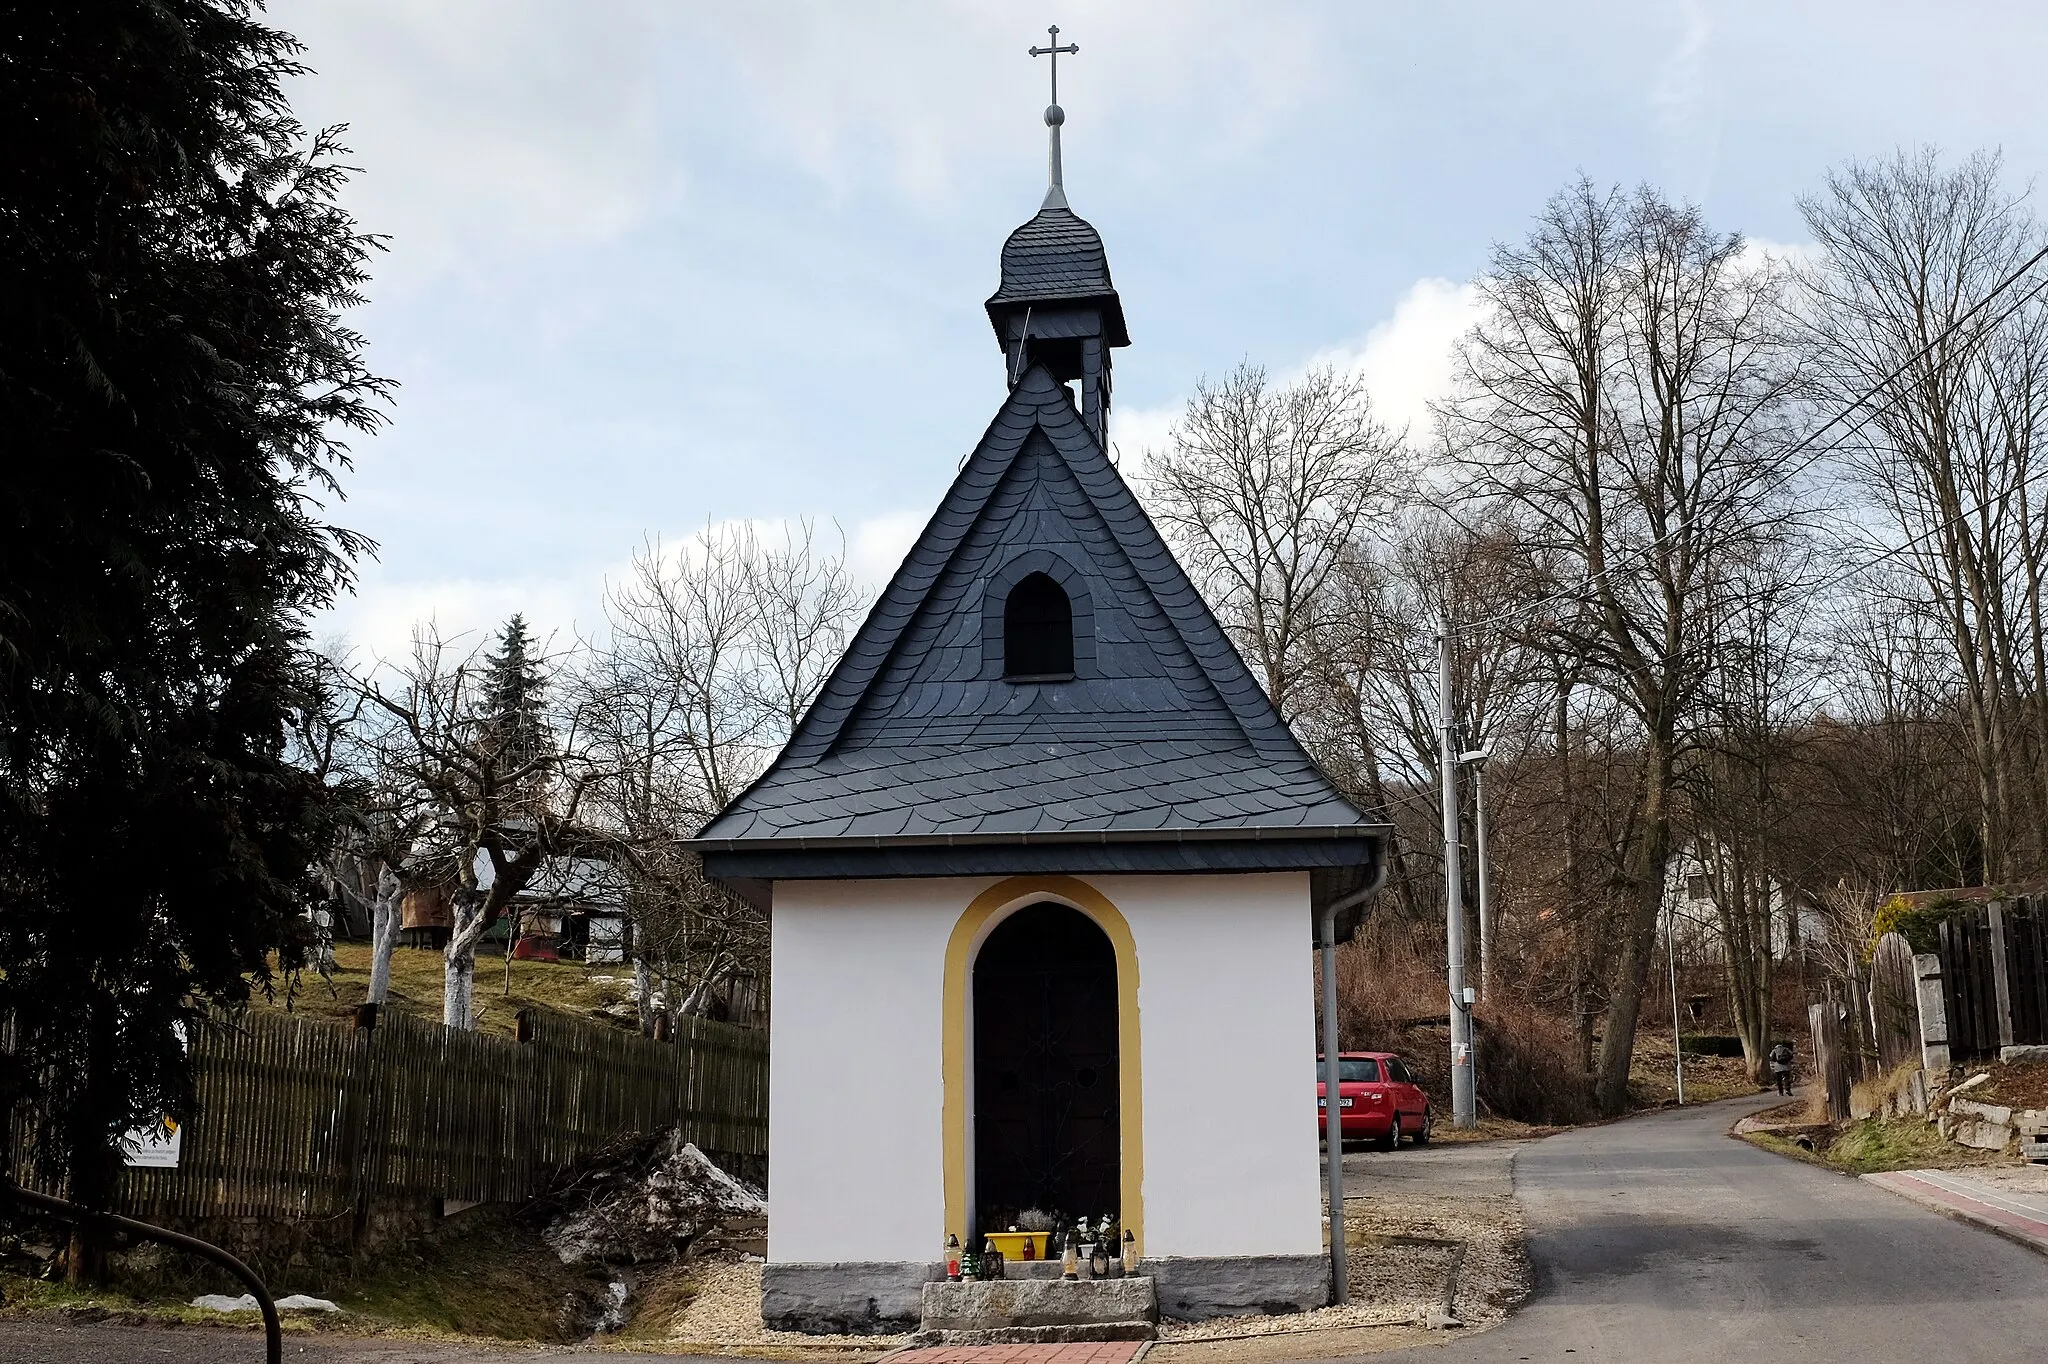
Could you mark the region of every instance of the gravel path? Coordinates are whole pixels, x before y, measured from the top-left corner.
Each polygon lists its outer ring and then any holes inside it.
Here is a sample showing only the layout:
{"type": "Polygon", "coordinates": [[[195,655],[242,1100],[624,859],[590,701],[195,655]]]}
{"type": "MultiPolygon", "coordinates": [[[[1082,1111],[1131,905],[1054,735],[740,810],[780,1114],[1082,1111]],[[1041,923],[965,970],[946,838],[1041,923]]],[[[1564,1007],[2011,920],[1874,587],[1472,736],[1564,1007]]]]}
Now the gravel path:
{"type": "MultiPolygon", "coordinates": [[[[1421,1325],[1454,1289],[1454,1314],[1472,1328],[1498,1323],[1528,1291],[1529,1277],[1522,1249],[1522,1218],[1513,1193],[1512,1164],[1526,1142],[1491,1142],[1405,1147],[1393,1152],[1354,1152],[1344,1157],[1351,1302],[1347,1306],[1285,1316],[1259,1316],[1163,1326],[1162,1342],[1193,1342],[1256,1337],[1290,1337],[1349,1328],[1421,1325]]],[[[1362,1336],[1350,1349],[1371,1348],[1362,1336]]]]}

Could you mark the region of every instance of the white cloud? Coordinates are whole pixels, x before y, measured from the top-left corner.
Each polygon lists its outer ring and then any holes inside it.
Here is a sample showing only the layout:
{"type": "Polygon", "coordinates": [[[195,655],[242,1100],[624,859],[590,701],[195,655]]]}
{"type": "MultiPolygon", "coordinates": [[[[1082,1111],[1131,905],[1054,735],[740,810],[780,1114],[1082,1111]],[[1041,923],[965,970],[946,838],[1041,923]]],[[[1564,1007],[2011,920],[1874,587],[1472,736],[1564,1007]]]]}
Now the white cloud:
{"type": "Polygon", "coordinates": [[[848,539],[847,560],[852,577],[872,591],[879,591],[895,572],[932,514],[927,510],[900,510],[866,518],[857,523],[848,539]]]}
{"type": "Polygon", "coordinates": [[[274,0],[267,18],[304,41],[313,75],[295,82],[289,95],[309,126],[344,121],[353,163],[367,168],[347,189],[348,202],[367,231],[391,234],[396,251],[379,269],[380,279],[399,278],[540,249],[602,242],[634,226],[666,189],[656,122],[656,64],[675,15],[651,0],[612,0],[598,17],[581,7],[524,0],[274,0]]]}
{"type": "MultiPolygon", "coordinates": [[[[486,640],[514,613],[523,614],[535,633],[563,647],[603,631],[606,593],[631,575],[631,557],[622,557],[612,564],[557,576],[448,577],[413,579],[392,578],[375,563],[365,566],[356,593],[339,601],[316,625],[316,638],[347,647],[361,663],[405,657],[417,627],[432,622],[446,640],[460,638],[465,645],[486,640]]],[[[872,594],[886,584],[928,520],[929,510],[901,510],[861,519],[844,535],[844,554],[852,578],[872,594]]],[[[746,522],[765,543],[777,544],[799,525],[800,518],[755,518],[746,522]]],[[[840,553],[840,535],[827,519],[811,519],[821,552],[840,553]]],[[[659,540],[663,557],[690,553],[699,532],[659,540]]],[[[739,523],[728,521],[709,526],[712,534],[739,523]]]]}
{"type": "Polygon", "coordinates": [[[1358,344],[1327,349],[1310,358],[1310,366],[1328,365],[1358,371],[1366,381],[1378,417],[1396,430],[1406,427],[1412,441],[1424,441],[1432,430],[1428,405],[1449,395],[1453,373],[1453,353],[1457,340],[1478,321],[1480,304],[1476,286],[1429,276],[1413,283],[1397,302],[1391,316],[1373,326],[1358,344]]]}
{"type": "Polygon", "coordinates": [[[355,595],[344,598],[318,622],[316,637],[345,644],[360,664],[406,658],[417,627],[434,623],[444,640],[460,640],[462,647],[487,641],[513,613],[522,614],[535,634],[563,648],[574,642],[579,625],[587,628],[595,616],[598,595],[571,581],[528,578],[444,578],[424,580],[389,580],[373,565],[364,572],[355,595]]]}
{"type": "MultiPolygon", "coordinates": [[[[1274,373],[1276,383],[1294,383],[1307,369],[1326,366],[1358,373],[1364,378],[1378,418],[1397,432],[1405,428],[1412,442],[1425,443],[1433,427],[1428,405],[1447,397],[1452,387],[1454,345],[1478,320],[1480,303],[1475,285],[1427,276],[1414,282],[1399,298],[1390,316],[1372,326],[1359,341],[1319,349],[1295,369],[1274,373]]],[[[1143,452],[1165,448],[1171,427],[1184,410],[1184,401],[1114,413],[1110,438],[1129,472],[1137,470],[1143,452]]]]}

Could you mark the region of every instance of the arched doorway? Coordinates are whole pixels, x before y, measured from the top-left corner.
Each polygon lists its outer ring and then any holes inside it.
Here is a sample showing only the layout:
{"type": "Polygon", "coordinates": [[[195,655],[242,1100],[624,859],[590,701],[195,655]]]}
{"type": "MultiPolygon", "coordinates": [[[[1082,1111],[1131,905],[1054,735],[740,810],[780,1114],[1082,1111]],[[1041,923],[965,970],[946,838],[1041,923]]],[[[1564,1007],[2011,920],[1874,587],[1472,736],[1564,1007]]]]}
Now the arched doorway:
{"type": "Polygon", "coordinates": [[[1023,1208],[1036,1208],[1073,1218],[1120,1214],[1119,1016],[1116,955],[1109,937],[1088,916],[1063,904],[1039,903],[1010,914],[990,933],[975,959],[973,971],[974,1124],[976,1228],[983,1230],[1007,1226],[1023,1208]]]}

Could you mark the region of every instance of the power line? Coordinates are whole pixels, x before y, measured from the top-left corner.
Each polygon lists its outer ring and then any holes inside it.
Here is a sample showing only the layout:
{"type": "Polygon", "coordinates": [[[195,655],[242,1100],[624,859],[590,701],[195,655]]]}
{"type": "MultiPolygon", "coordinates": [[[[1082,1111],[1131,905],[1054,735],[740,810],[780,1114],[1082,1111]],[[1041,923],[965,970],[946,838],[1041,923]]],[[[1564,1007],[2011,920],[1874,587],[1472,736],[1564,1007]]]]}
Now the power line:
{"type": "MultiPolygon", "coordinates": [[[[1860,394],[1824,424],[1805,435],[1784,452],[1788,459],[1815,444],[1823,435],[1852,416],[1965,326],[1973,316],[1996,300],[2048,256],[2046,244],[1927,343],[1860,394]]],[[[1642,546],[1623,553],[1615,563],[1569,588],[1487,618],[1445,628],[1455,634],[1504,622],[1555,603],[1574,600],[1602,579],[1624,569],[1628,559],[1645,557],[1665,544],[1679,532],[1675,529],[1642,546]]],[[[1768,486],[1758,491],[1757,497],[1767,496],[1814,466],[1829,452],[1822,448],[1798,466],[1785,470],[1768,486]]],[[[2004,321],[2048,285],[2048,277],[2038,280],[1993,321],[1993,327],[2004,321]]],[[[1870,417],[1857,421],[1853,430],[1860,430],[1870,417]]]]}
{"type": "Polygon", "coordinates": [[[1998,493],[1986,497],[1972,507],[1961,509],[1953,516],[1833,576],[1811,585],[1809,592],[1822,592],[1839,585],[1989,509],[1994,503],[2019,491],[2030,488],[2038,481],[2048,478],[2048,467],[2044,467],[1998,493]]]}

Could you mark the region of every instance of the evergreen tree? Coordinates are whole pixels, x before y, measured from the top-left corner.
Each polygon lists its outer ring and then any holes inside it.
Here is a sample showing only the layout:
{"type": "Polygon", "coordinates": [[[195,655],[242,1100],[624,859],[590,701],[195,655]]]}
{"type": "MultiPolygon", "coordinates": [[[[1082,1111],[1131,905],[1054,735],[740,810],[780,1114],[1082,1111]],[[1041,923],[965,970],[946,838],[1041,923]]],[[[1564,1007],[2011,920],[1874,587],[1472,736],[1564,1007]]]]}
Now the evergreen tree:
{"type": "Polygon", "coordinates": [[[331,132],[309,136],[291,117],[281,82],[299,72],[296,40],[256,21],[249,0],[93,0],[13,8],[0,35],[0,424],[6,474],[0,481],[0,1011],[13,1021],[16,1048],[0,1078],[0,1114],[33,1098],[43,1162],[68,1173],[74,1196],[97,1202],[118,1170],[118,1134],[190,1106],[189,1068],[174,1023],[193,1028],[267,979],[269,953],[287,963],[330,815],[321,782],[286,759],[286,722],[308,696],[306,620],[346,585],[363,541],[321,520],[347,459],[338,435],[375,426],[389,386],[364,367],[362,339],[338,320],[359,298],[373,246],[333,200],[345,176],[331,132]]]}
{"type": "Polygon", "coordinates": [[[497,650],[486,656],[483,683],[484,719],[497,751],[502,771],[519,775],[522,785],[537,783],[541,775],[532,769],[547,756],[552,742],[544,714],[547,679],[541,662],[532,656],[533,642],[522,614],[514,614],[499,633],[497,650]]]}

